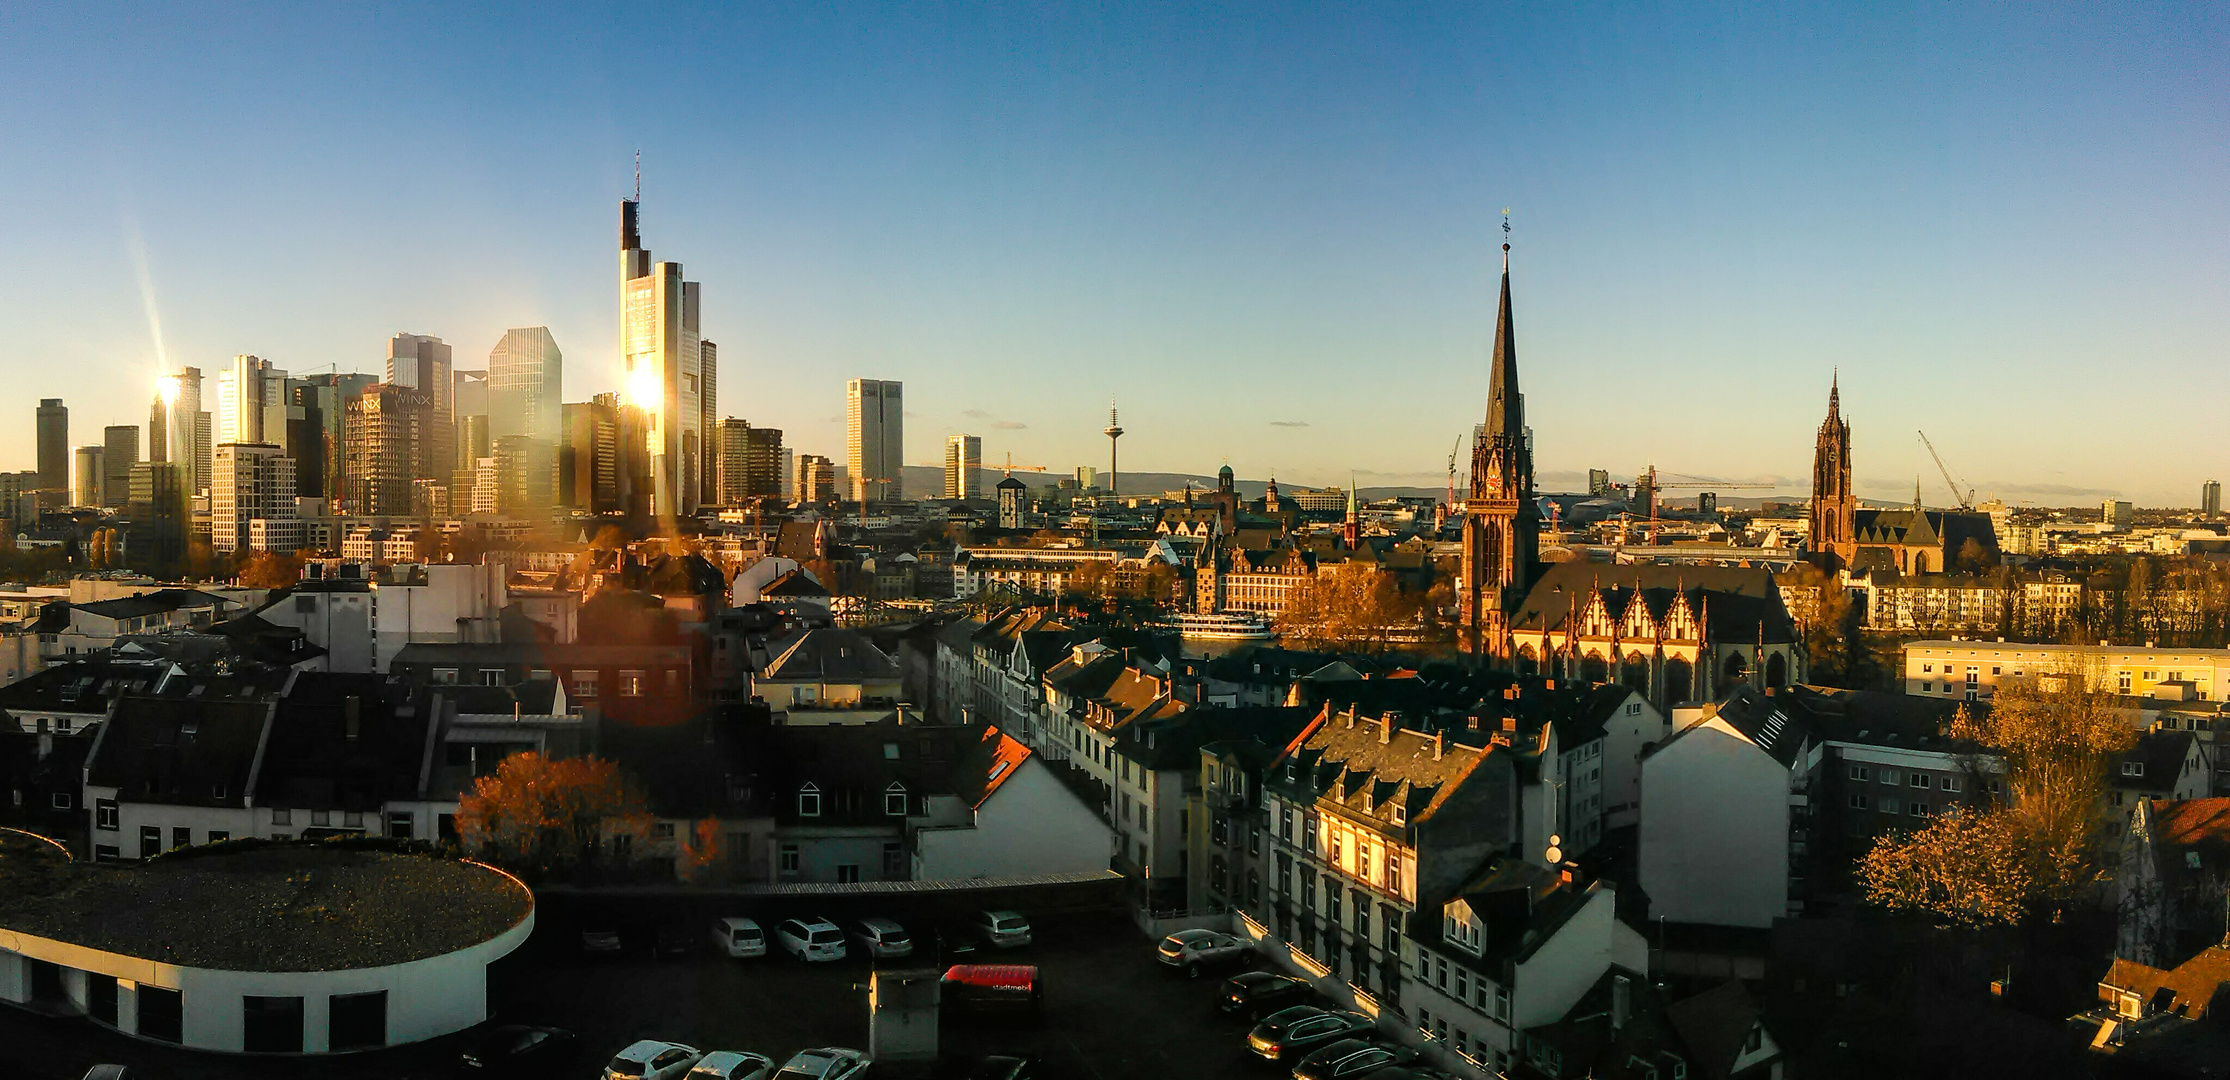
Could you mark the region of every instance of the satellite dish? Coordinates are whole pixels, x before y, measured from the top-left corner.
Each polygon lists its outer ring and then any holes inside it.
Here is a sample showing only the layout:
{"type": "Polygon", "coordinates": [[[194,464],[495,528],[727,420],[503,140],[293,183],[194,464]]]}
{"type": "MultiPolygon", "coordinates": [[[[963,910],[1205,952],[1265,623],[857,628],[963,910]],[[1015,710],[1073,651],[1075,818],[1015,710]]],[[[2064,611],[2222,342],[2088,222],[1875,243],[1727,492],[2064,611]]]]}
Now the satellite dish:
{"type": "Polygon", "coordinates": [[[1563,858],[1563,853],[1560,846],[1552,844],[1545,851],[1545,861],[1549,864],[1553,865],[1561,862],[1563,858]]]}
{"type": "Polygon", "coordinates": [[[1562,842],[1560,834],[1553,833],[1548,839],[1550,846],[1560,846],[1562,842]]]}

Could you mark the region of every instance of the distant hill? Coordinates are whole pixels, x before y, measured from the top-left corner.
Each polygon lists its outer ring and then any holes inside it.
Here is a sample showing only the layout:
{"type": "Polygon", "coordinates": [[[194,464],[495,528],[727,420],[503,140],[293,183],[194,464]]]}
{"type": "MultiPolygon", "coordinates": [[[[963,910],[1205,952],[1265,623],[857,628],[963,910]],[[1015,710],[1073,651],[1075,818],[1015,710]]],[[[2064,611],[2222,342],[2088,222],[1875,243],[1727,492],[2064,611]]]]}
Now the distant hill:
{"type": "MultiPolygon", "coordinates": [[[[1198,490],[1212,490],[1217,482],[1215,476],[1161,472],[1124,473],[1119,477],[1122,494],[1153,494],[1181,490],[1188,481],[1198,490]]],[[[943,489],[943,468],[927,466],[905,466],[902,475],[906,495],[911,498],[940,497],[943,489]]],[[[1393,497],[1422,497],[1445,498],[1446,488],[1393,486],[1365,487],[1358,488],[1358,495],[1365,500],[1393,497]]],[[[1050,487],[1071,474],[1018,469],[1012,474],[1032,488],[1050,487]]],[[[1266,492],[1267,480],[1236,479],[1235,488],[1247,499],[1259,498],[1266,492]]],[[[978,483],[987,497],[1004,475],[1001,469],[987,468],[977,470],[978,483]]],[[[1289,491],[1306,486],[1283,481],[1280,490],[1289,491]]]]}

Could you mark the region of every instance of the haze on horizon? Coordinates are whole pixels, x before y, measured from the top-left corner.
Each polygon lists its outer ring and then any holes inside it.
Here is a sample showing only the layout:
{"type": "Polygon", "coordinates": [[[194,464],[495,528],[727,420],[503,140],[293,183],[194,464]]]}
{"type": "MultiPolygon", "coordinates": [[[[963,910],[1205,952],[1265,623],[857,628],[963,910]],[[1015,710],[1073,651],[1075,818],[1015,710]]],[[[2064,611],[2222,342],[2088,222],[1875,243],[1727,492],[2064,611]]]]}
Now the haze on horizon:
{"type": "Polygon", "coordinates": [[[393,332],[440,334],[474,367],[507,327],[548,324],[565,354],[568,401],[616,387],[616,216],[642,150],[645,242],[704,284],[706,336],[720,344],[722,413],[785,429],[789,446],[842,459],[844,379],[904,379],[909,463],[938,463],[948,432],[982,434],[985,464],[1106,465],[1106,405],[1121,405],[1125,470],[1277,476],[1285,484],[1442,485],[1449,448],[1483,413],[1502,207],[1511,207],[1517,342],[1543,487],[1567,488],[1590,467],[1806,484],[1815,431],[1837,369],[1863,497],[1946,499],[1916,427],[1984,497],[2065,506],[2113,494],[2147,505],[2194,505],[2201,481],[2230,471],[2205,435],[2175,439],[2178,406],[2222,401],[2230,346],[2230,11],[2201,5],[2017,11],[1868,5],[1722,13],[1633,8],[1614,21],[1513,10],[1316,11],[1265,21],[1244,10],[1079,6],[824,11],[228,8],[107,11],[44,4],[16,6],[0,46],[0,176],[18,209],[0,263],[0,468],[30,468],[36,400],[64,397],[79,446],[109,423],[144,423],[155,371],[253,352],[291,371],[378,370],[393,332]]]}

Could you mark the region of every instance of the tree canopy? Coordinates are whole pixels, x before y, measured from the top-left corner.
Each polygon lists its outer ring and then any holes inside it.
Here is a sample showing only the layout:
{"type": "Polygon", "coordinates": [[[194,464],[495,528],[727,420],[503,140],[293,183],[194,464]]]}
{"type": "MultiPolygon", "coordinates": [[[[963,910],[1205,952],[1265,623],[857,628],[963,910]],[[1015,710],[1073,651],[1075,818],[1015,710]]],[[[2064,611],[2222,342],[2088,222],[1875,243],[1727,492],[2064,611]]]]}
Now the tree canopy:
{"type": "Polygon", "coordinates": [[[472,791],[460,798],[456,820],[465,850],[510,867],[537,874],[562,873],[600,862],[606,837],[647,834],[650,817],[641,790],[610,761],[592,757],[554,759],[534,752],[521,752],[504,758],[493,775],[476,778],[472,791]]]}

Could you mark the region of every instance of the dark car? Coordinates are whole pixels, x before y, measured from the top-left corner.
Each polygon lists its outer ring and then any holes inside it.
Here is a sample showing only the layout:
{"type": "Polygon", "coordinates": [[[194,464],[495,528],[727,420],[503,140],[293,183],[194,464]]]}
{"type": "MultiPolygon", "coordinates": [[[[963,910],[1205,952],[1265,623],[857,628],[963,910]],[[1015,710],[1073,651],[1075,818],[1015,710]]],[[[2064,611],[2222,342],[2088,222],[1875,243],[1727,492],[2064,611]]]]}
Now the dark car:
{"type": "Polygon", "coordinates": [[[547,1073],[571,1054],[576,1041],[573,1032],[558,1028],[526,1025],[502,1025],[482,1031],[460,1056],[459,1067],[464,1074],[472,1076],[505,1076],[547,1073]]]}
{"type": "Polygon", "coordinates": [[[1227,979],[1217,1003],[1219,1012],[1253,1021],[1295,1005],[1309,1004],[1314,994],[1311,984],[1301,979],[1265,971],[1251,971],[1227,979]]]}
{"type": "Polygon", "coordinates": [[[661,926],[656,930],[653,942],[654,955],[660,957],[682,956],[695,952],[700,942],[700,936],[687,927],[678,924],[661,926]]]}
{"type": "Polygon", "coordinates": [[[1282,1010],[1265,1017],[1249,1035],[1249,1050],[1271,1062],[1295,1062],[1320,1046],[1376,1030],[1375,1020],[1360,1013],[1330,1010],[1304,1005],[1282,1010]]]}
{"type": "Polygon", "coordinates": [[[1322,1046],[1301,1059],[1292,1072],[1293,1080],[1354,1080],[1390,1066],[1405,1065],[1416,1059],[1416,1053],[1406,1048],[1389,1046],[1369,1038],[1346,1038],[1322,1046]]]}

